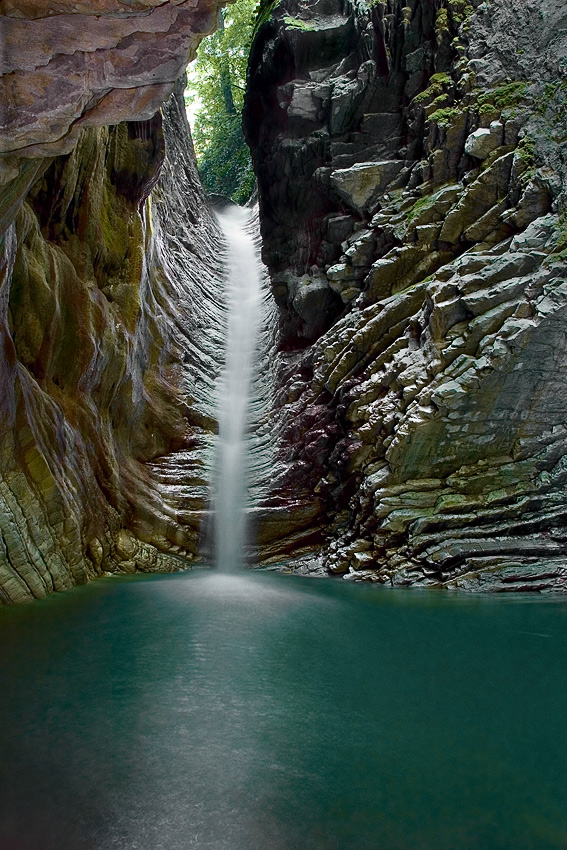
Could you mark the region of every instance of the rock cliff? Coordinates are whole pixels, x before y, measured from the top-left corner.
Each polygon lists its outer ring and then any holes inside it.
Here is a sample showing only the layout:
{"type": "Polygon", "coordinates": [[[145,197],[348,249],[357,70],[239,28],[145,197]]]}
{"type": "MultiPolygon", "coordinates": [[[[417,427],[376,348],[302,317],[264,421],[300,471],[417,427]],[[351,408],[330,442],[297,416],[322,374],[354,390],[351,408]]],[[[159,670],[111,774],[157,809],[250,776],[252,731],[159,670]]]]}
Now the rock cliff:
{"type": "MultiPolygon", "coordinates": [[[[566,208],[567,16],[562,0],[408,0],[322,0],[264,5],[251,57],[245,123],[258,177],[264,252],[279,313],[280,359],[268,357],[276,382],[272,424],[263,423],[255,439],[277,453],[255,520],[260,555],[267,562],[309,553],[305,563],[355,580],[505,590],[567,587],[566,456],[567,213],[566,208]]],[[[1,0],[0,187],[0,432],[0,602],[27,600],[108,572],[171,570],[196,557],[207,498],[206,473],[214,429],[213,391],[223,335],[216,294],[223,284],[221,239],[196,175],[182,102],[179,74],[217,14],[217,2],[1,0]]]]}
{"type": "Polygon", "coordinates": [[[218,365],[209,352],[220,344],[213,324],[206,335],[198,310],[204,289],[213,294],[221,276],[219,234],[197,176],[183,104],[181,82],[167,100],[202,34],[214,26],[217,3],[100,1],[96,3],[4,2],[0,3],[0,41],[3,45],[0,99],[3,153],[0,171],[0,319],[2,342],[0,349],[0,602],[22,601],[83,582],[106,571],[132,572],[176,569],[197,554],[201,513],[206,503],[206,457],[214,428],[211,385],[218,365]]]}
{"type": "Polygon", "coordinates": [[[0,0],[0,130],[0,152],[32,157],[66,153],[72,150],[83,128],[110,125],[126,120],[151,118],[171,93],[175,82],[184,72],[202,37],[214,29],[220,3],[213,0],[198,3],[193,0],[107,0],[78,3],[73,0],[0,0]]]}
{"type": "Polygon", "coordinates": [[[498,0],[468,3],[463,0],[323,0],[266,5],[251,53],[245,125],[258,177],[265,257],[280,313],[282,359],[274,416],[281,436],[279,473],[263,509],[265,555],[272,557],[319,549],[323,566],[348,578],[383,582],[508,590],[567,587],[567,420],[566,416],[567,248],[566,210],[567,12],[561,0],[498,0]]]}

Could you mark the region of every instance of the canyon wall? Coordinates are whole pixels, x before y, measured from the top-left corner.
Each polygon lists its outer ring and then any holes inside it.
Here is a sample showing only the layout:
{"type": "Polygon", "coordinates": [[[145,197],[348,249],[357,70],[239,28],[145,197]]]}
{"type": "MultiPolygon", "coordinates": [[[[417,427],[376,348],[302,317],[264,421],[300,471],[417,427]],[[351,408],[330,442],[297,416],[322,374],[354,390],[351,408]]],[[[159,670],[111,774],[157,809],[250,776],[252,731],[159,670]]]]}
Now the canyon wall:
{"type": "Polygon", "coordinates": [[[182,96],[183,83],[175,83],[200,39],[216,23],[217,3],[102,0],[96,3],[2,1],[0,5],[0,40],[2,44],[0,202],[0,387],[0,602],[23,601],[78,584],[104,572],[176,570],[197,555],[201,514],[207,500],[207,457],[214,428],[211,388],[218,366],[209,353],[221,344],[213,329],[203,332],[202,293],[221,285],[219,234],[196,172],[182,96]]]}
{"type": "MultiPolygon", "coordinates": [[[[263,4],[251,57],[245,123],[257,173],[264,253],[279,314],[279,355],[268,363],[276,378],[274,409],[258,435],[276,455],[254,519],[260,557],[265,563],[300,557],[299,568],[387,583],[503,590],[566,589],[567,422],[566,416],[567,228],[566,222],[567,16],[561,0],[410,0],[322,0],[307,3],[263,4]]],[[[178,569],[198,556],[215,420],[213,388],[222,344],[222,242],[192,159],[179,77],[202,35],[215,26],[217,2],[1,0],[0,37],[3,47],[0,86],[0,386],[0,602],[25,601],[106,573],[178,569]]]]}
{"type": "Polygon", "coordinates": [[[497,0],[468,3],[463,0],[321,0],[264,5],[250,60],[245,127],[258,177],[264,251],[280,313],[281,362],[274,419],[280,438],[279,465],[272,492],[262,506],[261,538],[266,559],[318,551],[302,568],[328,570],[354,580],[501,590],[567,588],[567,295],[566,136],[567,106],[567,10],[561,0],[497,0]]]}

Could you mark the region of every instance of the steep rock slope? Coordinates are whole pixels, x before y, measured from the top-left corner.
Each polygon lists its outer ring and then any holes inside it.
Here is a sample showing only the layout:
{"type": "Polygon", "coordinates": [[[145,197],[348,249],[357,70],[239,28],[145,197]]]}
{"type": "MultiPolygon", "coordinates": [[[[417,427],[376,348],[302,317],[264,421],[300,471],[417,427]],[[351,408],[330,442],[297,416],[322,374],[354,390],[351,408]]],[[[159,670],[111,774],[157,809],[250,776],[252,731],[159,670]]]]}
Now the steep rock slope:
{"type": "Polygon", "coordinates": [[[203,332],[203,294],[222,284],[220,235],[198,180],[182,98],[182,82],[167,101],[201,37],[215,26],[219,3],[205,0],[99,0],[90,4],[63,0],[1,0],[0,5],[0,321],[2,340],[0,348],[0,603],[26,600],[77,584],[106,571],[132,572],[176,569],[197,553],[201,513],[206,503],[206,468],[214,426],[209,397],[218,366],[211,352],[219,348],[218,332],[203,332]]]}
{"type": "Polygon", "coordinates": [[[115,127],[85,130],[71,155],[56,158],[32,188],[4,239],[1,480],[0,485],[0,599],[16,602],[80,583],[104,571],[171,570],[180,566],[171,553],[191,558],[197,553],[200,513],[206,501],[204,455],[214,422],[194,387],[194,375],[200,373],[202,384],[213,380],[216,366],[210,364],[194,310],[200,288],[212,288],[219,273],[217,231],[190,158],[183,102],[180,90],[164,107],[164,123],[159,113],[148,121],[123,123],[115,127]],[[145,200],[162,169],[151,204],[145,200]],[[184,452],[190,455],[178,471],[176,463],[184,452]]]}
{"type": "Polygon", "coordinates": [[[567,12],[560,0],[497,0],[469,5],[462,0],[383,0],[369,4],[356,0],[320,0],[277,5],[265,14],[251,53],[246,128],[258,176],[266,260],[280,311],[282,362],[275,416],[281,435],[281,470],[265,506],[265,555],[274,558],[323,545],[322,563],[332,571],[385,583],[508,588],[565,588],[567,580],[566,482],[567,420],[565,413],[567,308],[565,123],[567,112],[567,12]]]}

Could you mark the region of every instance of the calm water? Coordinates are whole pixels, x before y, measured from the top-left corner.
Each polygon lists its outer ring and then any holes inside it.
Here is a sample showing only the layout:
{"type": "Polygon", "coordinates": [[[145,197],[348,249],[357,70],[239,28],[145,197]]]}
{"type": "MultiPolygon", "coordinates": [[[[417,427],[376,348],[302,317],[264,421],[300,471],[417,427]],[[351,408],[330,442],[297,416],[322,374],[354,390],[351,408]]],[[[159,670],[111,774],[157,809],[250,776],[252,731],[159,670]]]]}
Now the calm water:
{"type": "Polygon", "coordinates": [[[0,807],[1,850],[185,850],[202,847],[217,850],[495,850],[567,848],[567,602],[562,600],[460,596],[418,591],[395,591],[269,574],[223,575],[198,573],[136,580],[110,579],[24,607],[0,610],[0,807]]]}

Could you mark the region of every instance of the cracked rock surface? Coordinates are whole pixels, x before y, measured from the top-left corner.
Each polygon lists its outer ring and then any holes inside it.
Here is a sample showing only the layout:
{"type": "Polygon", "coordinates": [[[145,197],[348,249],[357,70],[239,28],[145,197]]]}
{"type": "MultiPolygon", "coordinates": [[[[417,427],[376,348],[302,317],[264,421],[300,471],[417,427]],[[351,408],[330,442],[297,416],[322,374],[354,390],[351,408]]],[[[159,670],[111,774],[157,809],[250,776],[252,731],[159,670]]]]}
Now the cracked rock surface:
{"type": "Polygon", "coordinates": [[[567,588],[567,419],[566,415],[567,257],[566,193],[567,47],[564,4],[555,0],[464,2],[460,0],[355,1],[277,5],[257,33],[251,59],[246,125],[258,176],[266,259],[280,312],[281,368],[273,419],[281,435],[280,472],[264,514],[281,520],[265,554],[273,559],[302,551],[318,553],[318,565],[353,580],[500,590],[567,588]]]}
{"type": "Polygon", "coordinates": [[[82,127],[116,124],[124,120],[141,120],[150,118],[167,98],[195,51],[200,39],[214,28],[219,5],[216,1],[196,3],[192,0],[135,0],[99,0],[93,3],[76,3],[69,0],[4,0],[0,4],[0,152],[36,157],[70,152],[82,127]]]}

